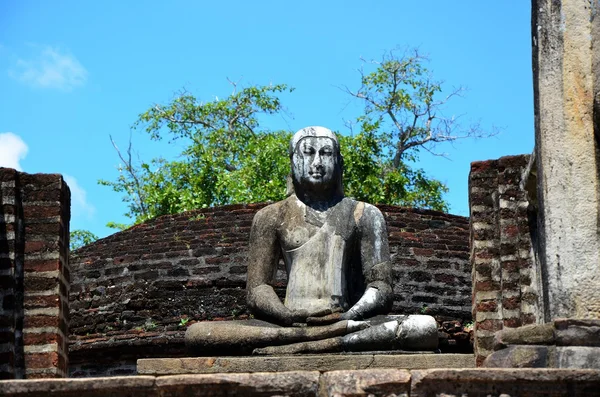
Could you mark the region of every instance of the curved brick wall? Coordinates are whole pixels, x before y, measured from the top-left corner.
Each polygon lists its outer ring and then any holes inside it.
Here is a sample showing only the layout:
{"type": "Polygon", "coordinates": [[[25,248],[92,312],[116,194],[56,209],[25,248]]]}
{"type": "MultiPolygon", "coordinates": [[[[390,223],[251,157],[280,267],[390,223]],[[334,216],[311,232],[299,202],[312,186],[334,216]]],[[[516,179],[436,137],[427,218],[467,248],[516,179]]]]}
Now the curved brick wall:
{"type": "MultiPolygon", "coordinates": [[[[71,318],[70,339],[71,372],[73,376],[131,373],[136,358],[147,356],[172,356],[184,354],[182,341],[186,320],[192,321],[246,318],[248,314],[245,303],[246,256],[249,232],[253,215],[266,204],[251,204],[220,207],[161,217],[100,240],[71,254],[72,280],[70,299],[71,318]]],[[[471,320],[471,270],[469,262],[469,226],[467,218],[426,210],[409,209],[391,206],[379,206],[387,220],[393,264],[395,298],[394,313],[429,313],[441,319],[471,320]]],[[[284,267],[280,266],[277,285],[283,295],[286,281],[284,267]]]]}

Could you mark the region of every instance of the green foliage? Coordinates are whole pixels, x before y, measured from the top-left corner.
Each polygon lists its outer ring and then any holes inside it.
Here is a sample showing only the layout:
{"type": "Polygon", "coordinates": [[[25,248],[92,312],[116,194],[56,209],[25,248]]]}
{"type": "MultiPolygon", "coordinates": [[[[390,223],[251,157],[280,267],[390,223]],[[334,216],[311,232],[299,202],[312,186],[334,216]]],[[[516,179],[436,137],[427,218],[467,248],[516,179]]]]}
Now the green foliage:
{"type": "Polygon", "coordinates": [[[448,207],[442,196],[448,189],[441,182],[427,177],[422,169],[413,169],[401,162],[398,168],[394,167],[391,158],[381,155],[385,148],[385,140],[372,132],[365,131],[352,137],[341,136],[341,144],[344,161],[344,188],[347,195],[366,202],[425,208],[429,208],[442,211],[447,211],[448,207]]]}
{"type": "Polygon", "coordinates": [[[171,140],[185,140],[187,145],[179,159],[172,161],[159,158],[137,166],[133,164],[130,147],[126,156],[118,152],[123,162],[117,181],[99,181],[124,195],[124,201],[129,204],[129,211],[126,215],[140,222],[161,215],[218,205],[247,202],[275,201],[284,197],[289,164],[287,150],[291,136],[290,132],[260,130],[258,119],[259,114],[273,114],[282,112],[281,104],[275,94],[292,90],[283,85],[244,88],[226,98],[203,103],[188,93],[182,94],[166,106],[154,106],[140,116],[136,128],[142,127],[155,140],[161,140],[167,134],[171,140]]]}
{"type": "Polygon", "coordinates": [[[70,250],[73,251],[84,246],[89,244],[97,240],[98,236],[89,231],[85,230],[78,229],[70,232],[70,250]]]}
{"type": "MultiPolygon", "coordinates": [[[[137,165],[132,161],[131,144],[125,154],[115,146],[122,162],[118,179],[101,183],[124,195],[123,200],[129,204],[127,215],[137,223],[161,215],[225,204],[276,201],[285,198],[287,176],[289,172],[288,148],[291,131],[270,131],[264,127],[264,116],[281,114],[284,110],[277,95],[294,90],[285,85],[253,86],[240,89],[234,84],[234,92],[226,98],[203,102],[186,91],[167,104],[153,106],[140,115],[134,127],[148,133],[151,139],[183,142],[183,152],[175,161],[158,158],[137,165]]],[[[340,135],[342,153],[344,157],[344,179],[346,195],[368,202],[426,208],[447,211],[448,207],[442,195],[449,190],[444,184],[427,176],[423,169],[414,167],[421,149],[435,153],[435,144],[483,135],[477,127],[463,129],[454,117],[446,118],[443,114],[444,105],[452,97],[460,94],[461,88],[440,99],[441,84],[433,80],[424,65],[426,61],[416,53],[399,57],[392,53],[385,54],[381,62],[367,63],[373,70],[361,73],[360,88],[354,92],[347,88],[346,93],[363,102],[365,111],[356,120],[359,131],[348,136],[340,135]]],[[[126,225],[112,225],[121,228],[126,225]]]]}

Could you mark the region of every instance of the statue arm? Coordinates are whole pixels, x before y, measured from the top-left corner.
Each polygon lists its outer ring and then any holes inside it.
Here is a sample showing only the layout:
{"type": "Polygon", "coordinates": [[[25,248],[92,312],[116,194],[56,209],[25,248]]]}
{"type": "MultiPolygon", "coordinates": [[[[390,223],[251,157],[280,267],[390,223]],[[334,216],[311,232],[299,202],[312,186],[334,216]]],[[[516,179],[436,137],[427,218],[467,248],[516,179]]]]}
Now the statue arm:
{"type": "Polygon", "coordinates": [[[367,204],[358,203],[356,217],[359,230],[359,239],[362,270],[366,286],[366,290],[358,302],[342,315],[342,319],[356,319],[367,318],[376,314],[388,312],[393,301],[391,262],[389,250],[388,235],[385,220],[381,212],[374,206],[367,204]]]}
{"type": "Polygon", "coordinates": [[[280,221],[278,211],[278,205],[274,204],[264,208],[255,215],[252,225],[250,235],[248,266],[247,277],[247,303],[251,312],[257,316],[284,325],[290,325],[297,320],[294,312],[284,306],[272,287],[275,277],[280,254],[280,248],[278,243],[276,223],[280,221]]]}

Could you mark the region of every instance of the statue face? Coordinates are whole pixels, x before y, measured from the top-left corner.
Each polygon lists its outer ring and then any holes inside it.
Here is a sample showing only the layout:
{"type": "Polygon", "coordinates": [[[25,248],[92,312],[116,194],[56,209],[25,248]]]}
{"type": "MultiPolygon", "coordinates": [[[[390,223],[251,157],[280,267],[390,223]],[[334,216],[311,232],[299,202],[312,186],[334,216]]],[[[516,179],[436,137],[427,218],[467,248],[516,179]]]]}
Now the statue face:
{"type": "Polygon", "coordinates": [[[336,180],[339,176],[338,154],[336,145],[332,139],[327,137],[311,137],[309,136],[301,140],[297,145],[294,152],[292,160],[293,175],[297,182],[302,186],[319,190],[326,189],[335,186],[336,180]]]}

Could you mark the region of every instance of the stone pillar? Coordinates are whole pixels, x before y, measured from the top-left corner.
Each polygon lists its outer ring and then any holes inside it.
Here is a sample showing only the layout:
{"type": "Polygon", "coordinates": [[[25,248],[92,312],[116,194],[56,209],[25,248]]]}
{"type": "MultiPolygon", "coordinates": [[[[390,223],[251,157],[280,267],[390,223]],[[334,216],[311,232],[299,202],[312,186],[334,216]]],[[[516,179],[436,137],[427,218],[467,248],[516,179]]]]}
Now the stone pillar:
{"type": "Polygon", "coordinates": [[[68,300],[69,278],[68,259],[70,204],[70,191],[60,174],[27,174],[0,167],[0,180],[2,191],[0,198],[0,280],[2,303],[0,310],[0,359],[0,376],[7,378],[32,378],[65,377],[67,373],[68,300]]]}
{"type": "Polygon", "coordinates": [[[600,2],[596,0],[532,0],[533,56],[536,140],[539,247],[539,256],[544,286],[545,320],[550,321],[558,317],[600,319],[600,95],[600,2]]]}

